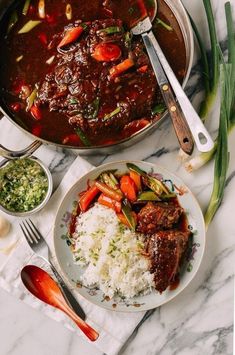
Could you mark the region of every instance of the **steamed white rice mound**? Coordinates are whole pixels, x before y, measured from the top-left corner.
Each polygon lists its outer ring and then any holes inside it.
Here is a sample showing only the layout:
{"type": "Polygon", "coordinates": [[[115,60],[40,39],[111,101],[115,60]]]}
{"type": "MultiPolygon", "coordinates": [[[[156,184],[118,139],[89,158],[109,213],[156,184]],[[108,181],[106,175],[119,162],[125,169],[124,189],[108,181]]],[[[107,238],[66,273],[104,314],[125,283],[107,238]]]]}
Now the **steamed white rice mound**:
{"type": "Polygon", "coordinates": [[[141,253],[144,247],[143,240],[143,236],[130,230],[120,223],[118,218],[113,210],[96,203],[95,205],[86,212],[78,216],[76,224],[76,231],[73,236],[75,240],[74,257],[75,263],[81,266],[87,266],[81,279],[82,283],[86,286],[92,286],[97,285],[103,293],[111,298],[117,293],[127,298],[131,298],[140,294],[146,294],[150,292],[154,286],[153,283],[153,275],[148,271],[149,261],[141,253]]]}

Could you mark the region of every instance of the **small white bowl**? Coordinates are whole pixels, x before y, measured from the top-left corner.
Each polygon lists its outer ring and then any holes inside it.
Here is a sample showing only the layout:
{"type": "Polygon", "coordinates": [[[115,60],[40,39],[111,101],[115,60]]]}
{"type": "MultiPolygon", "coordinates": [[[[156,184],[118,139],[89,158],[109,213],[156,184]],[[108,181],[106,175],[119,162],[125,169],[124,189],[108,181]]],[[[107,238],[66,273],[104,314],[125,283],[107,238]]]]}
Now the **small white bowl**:
{"type": "MultiPolygon", "coordinates": [[[[39,211],[46,205],[50,198],[52,193],[53,187],[53,183],[52,176],[49,170],[44,164],[42,161],[37,158],[33,156],[29,156],[31,157],[27,157],[27,159],[35,161],[41,166],[45,173],[47,177],[48,183],[48,188],[47,193],[41,203],[33,209],[29,211],[25,212],[16,212],[8,210],[0,204],[0,210],[9,215],[10,215],[18,217],[23,217],[30,216],[38,212],[39,211]]],[[[7,165],[11,160],[4,159],[0,164],[0,169],[7,165]]]]}

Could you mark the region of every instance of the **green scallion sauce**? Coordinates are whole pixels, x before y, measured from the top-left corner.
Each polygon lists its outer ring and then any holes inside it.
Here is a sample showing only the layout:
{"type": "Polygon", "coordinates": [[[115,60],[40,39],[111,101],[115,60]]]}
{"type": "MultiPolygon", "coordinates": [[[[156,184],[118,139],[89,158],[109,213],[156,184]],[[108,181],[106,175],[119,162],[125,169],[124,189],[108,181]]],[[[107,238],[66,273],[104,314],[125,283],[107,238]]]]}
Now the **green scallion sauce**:
{"type": "Polygon", "coordinates": [[[36,208],[44,199],[48,190],[48,179],[44,170],[37,162],[27,158],[23,159],[13,160],[6,164],[0,171],[0,204],[9,211],[16,212],[27,212],[36,208]]]}

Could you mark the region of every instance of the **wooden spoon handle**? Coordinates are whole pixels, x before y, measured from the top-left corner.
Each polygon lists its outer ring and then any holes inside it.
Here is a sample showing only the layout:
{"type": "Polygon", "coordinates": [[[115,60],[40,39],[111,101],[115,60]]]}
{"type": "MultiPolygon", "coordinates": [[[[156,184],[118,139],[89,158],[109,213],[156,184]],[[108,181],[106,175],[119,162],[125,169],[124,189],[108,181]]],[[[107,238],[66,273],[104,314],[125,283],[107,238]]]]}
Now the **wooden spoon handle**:
{"type": "Polygon", "coordinates": [[[173,126],[180,145],[180,146],[184,152],[190,155],[192,154],[194,146],[194,143],[192,135],[181,109],[176,101],[172,91],[169,85],[168,84],[164,84],[160,86],[160,87],[165,103],[167,107],[172,120],[173,126]]]}
{"type": "Polygon", "coordinates": [[[66,301],[61,301],[58,306],[59,310],[60,309],[70,317],[76,324],[80,329],[91,341],[95,341],[98,339],[99,335],[96,331],[78,316],[77,315],[65,302],[66,301]]]}

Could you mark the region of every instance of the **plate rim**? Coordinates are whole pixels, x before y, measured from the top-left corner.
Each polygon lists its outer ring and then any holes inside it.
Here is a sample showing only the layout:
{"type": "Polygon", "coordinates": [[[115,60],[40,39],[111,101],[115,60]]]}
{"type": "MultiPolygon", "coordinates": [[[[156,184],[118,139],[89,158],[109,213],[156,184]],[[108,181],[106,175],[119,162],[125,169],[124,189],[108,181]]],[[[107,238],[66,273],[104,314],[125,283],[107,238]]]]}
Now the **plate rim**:
{"type": "Polygon", "coordinates": [[[199,203],[195,195],[191,190],[184,182],[181,177],[171,172],[163,166],[154,163],[137,160],[121,159],[123,160],[119,160],[110,162],[94,167],[86,173],[78,178],[78,179],[69,189],[65,194],[62,199],[56,211],[55,218],[53,224],[53,245],[57,264],[58,264],[63,276],[68,283],[74,290],[81,297],[90,303],[103,309],[116,312],[129,313],[133,313],[146,311],[157,308],[171,301],[182,293],[192,281],[195,277],[201,265],[205,251],[206,241],[206,230],[204,217],[199,203]],[[163,172],[163,175],[168,174],[177,179],[187,188],[191,195],[198,210],[202,224],[201,223],[202,231],[203,249],[201,250],[200,259],[197,266],[193,271],[192,276],[184,285],[183,287],[179,292],[174,294],[159,304],[153,307],[147,305],[140,308],[129,309],[123,310],[125,309],[111,308],[106,306],[105,303],[99,304],[93,301],[93,299],[88,299],[83,295],[79,292],[79,288],[75,288],[71,280],[63,269],[57,254],[55,239],[56,241],[56,229],[58,225],[58,220],[60,211],[62,206],[64,202],[75,186],[79,183],[81,179],[84,179],[89,176],[91,172],[98,170],[109,167],[110,165],[119,164],[128,164],[126,163],[142,164],[147,165],[150,167],[160,168],[163,172]]]}

